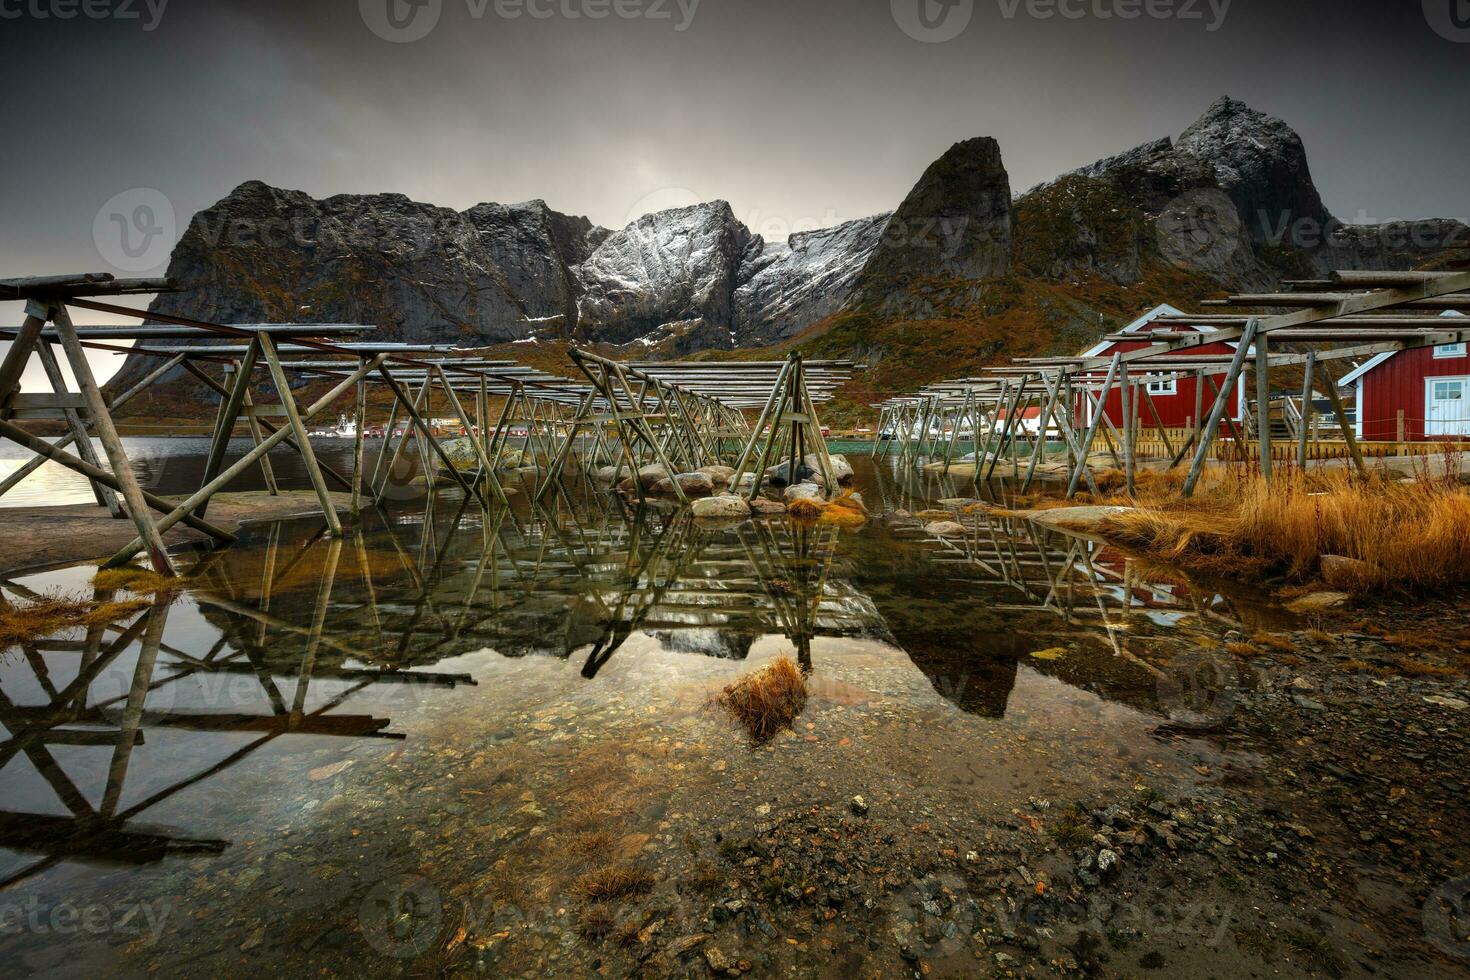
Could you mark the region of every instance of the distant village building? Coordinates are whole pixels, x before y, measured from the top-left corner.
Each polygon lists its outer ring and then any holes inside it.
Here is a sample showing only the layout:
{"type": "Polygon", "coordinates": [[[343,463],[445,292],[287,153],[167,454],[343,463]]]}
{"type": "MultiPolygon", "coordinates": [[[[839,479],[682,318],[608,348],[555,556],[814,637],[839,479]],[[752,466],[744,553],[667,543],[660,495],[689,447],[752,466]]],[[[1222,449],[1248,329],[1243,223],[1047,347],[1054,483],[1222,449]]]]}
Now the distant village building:
{"type": "MultiPolygon", "coordinates": [[[[1380,353],[1344,376],[1339,383],[1349,397],[1355,397],[1357,437],[1370,441],[1414,441],[1470,437],[1470,354],[1465,343],[1459,343],[1380,353]]],[[[1462,318],[1464,314],[1447,310],[1444,316],[1462,318]]]]}
{"type": "MultiPolygon", "coordinates": [[[[1159,414],[1159,419],[1166,428],[1182,428],[1193,425],[1197,413],[1207,415],[1215,398],[1214,392],[1206,382],[1198,400],[1196,396],[1197,380],[1193,377],[1178,376],[1171,380],[1152,382],[1148,385],[1148,394],[1159,414]]],[[[1216,332],[1208,325],[1192,327],[1175,324],[1155,324],[1155,319],[1167,315],[1184,315],[1182,311],[1168,304],[1161,304],[1126,326],[1119,333],[1140,335],[1139,341],[1101,342],[1082,354],[1088,357],[1101,357],[1149,346],[1148,335],[1156,330],[1167,332],[1216,332]]],[[[1232,355],[1237,346],[1234,342],[1220,341],[1175,352],[1177,356],[1232,355]]],[[[1107,394],[1103,408],[1113,426],[1121,426],[1123,419],[1120,392],[1115,389],[1107,394]]],[[[1229,418],[1240,420],[1243,414],[1243,388],[1238,384],[1232,398],[1229,418]]],[[[1137,412],[1139,425],[1144,428],[1154,428],[1153,416],[1145,409],[1137,412]]],[[[1212,378],[1217,387],[1224,384],[1224,369],[1212,378]]],[[[1092,414],[1088,406],[1082,405],[1082,417],[1090,421],[1092,414]]],[[[1148,362],[1139,362],[1132,368],[1136,371],[1143,370],[1148,362]]]]}

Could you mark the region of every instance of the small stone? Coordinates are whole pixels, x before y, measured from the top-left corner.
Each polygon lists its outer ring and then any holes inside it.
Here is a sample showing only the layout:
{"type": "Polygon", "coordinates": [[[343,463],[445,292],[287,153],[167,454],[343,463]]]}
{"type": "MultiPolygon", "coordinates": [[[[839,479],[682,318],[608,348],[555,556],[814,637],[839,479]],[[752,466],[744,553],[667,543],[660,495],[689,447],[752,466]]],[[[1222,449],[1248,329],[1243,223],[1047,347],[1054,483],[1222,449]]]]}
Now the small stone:
{"type": "Polygon", "coordinates": [[[717,973],[722,973],[730,969],[731,963],[727,956],[719,947],[711,945],[705,947],[704,952],[705,958],[711,970],[717,973]]]}
{"type": "Polygon", "coordinates": [[[862,795],[854,795],[850,802],[850,806],[853,813],[860,816],[868,815],[869,807],[862,795]]]}
{"type": "Polygon", "coordinates": [[[771,811],[771,805],[768,803],[762,803],[755,808],[756,815],[761,817],[768,816],[771,811]]]}
{"type": "Polygon", "coordinates": [[[966,530],[964,526],[953,521],[935,521],[924,526],[924,533],[939,537],[957,536],[965,534],[966,530]]]}
{"type": "Polygon", "coordinates": [[[1097,864],[1100,874],[1106,876],[1116,871],[1120,864],[1121,859],[1115,851],[1104,847],[1097,854],[1097,864]]]}
{"type": "Polygon", "coordinates": [[[730,518],[749,517],[750,507],[743,497],[732,495],[720,495],[695,499],[691,505],[691,512],[695,518],[730,518]]]}

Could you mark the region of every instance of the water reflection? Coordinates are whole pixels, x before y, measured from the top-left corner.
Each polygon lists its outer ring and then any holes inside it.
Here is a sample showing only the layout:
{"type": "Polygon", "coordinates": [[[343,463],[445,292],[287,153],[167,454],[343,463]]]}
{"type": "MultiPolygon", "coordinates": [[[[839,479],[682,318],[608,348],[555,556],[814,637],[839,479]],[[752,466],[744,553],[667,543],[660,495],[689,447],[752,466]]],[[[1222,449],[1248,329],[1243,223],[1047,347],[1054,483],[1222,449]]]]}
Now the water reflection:
{"type": "MultiPolygon", "coordinates": [[[[216,778],[278,740],[399,740],[385,691],[404,688],[416,715],[445,692],[477,684],[471,673],[443,669],[447,660],[484,647],[504,663],[540,657],[566,662],[595,692],[611,662],[649,650],[724,660],[746,660],[763,637],[784,636],[804,669],[821,673],[812,645],[819,638],[875,641],[970,717],[1003,718],[1036,673],[1162,718],[1157,690],[1159,647],[1185,648],[1257,615],[1237,599],[1154,576],[1100,542],[972,508],[962,537],[929,536],[922,521],[890,517],[856,533],[775,518],[712,527],[671,508],[642,507],[585,489],[557,494],[546,504],[489,512],[455,494],[430,494],[416,510],[375,513],[345,538],[325,538],[317,521],[282,522],[250,529],[237,546],[200,557],[184,590],[109,622],[22,644],[0,661],[0,772],[5,810],[0,815],[0,888],[66,863],[146,865],[177,855],[218,855],[235,843],[227,834],[197,835],[158,819],[167,802],[193,786],[210,795],[230,788],[216,778]]],[[[871,510],[922,509],[956,494],[954,486],[878,480],[868,487],[871,510]]],[[[84,588],[90,568],[0,580],[0,593],[20,602],[44,590],[84,588]]],[[[93,589],[88,597],[107,603],[121,594],[93,589]]]]}
{"type": "MultiPolygon", "coordinates": [[[[348,538],[325,538],[315,521],[282,522],[257,529],[235,548],[209,553],[191,572],[186,594],[162,597],[118,620],[23,643],[0,666],[0,719],[10,736],[0,747],[7,810],[0,814],[0,846],[12,855],[0,868],[0,888],[29,878],[63,861],[145,864],[176,854],[219,853],[230,842],[144,824],[152,808],[191,786],[203,784],[281,736],[398,740],[390,718],[351,712],[349,701],[369,686],[408,685],[419,691],[475,684],[470,675],[432,670],[441,659],[484,646],[509,659],[537,655],[582,659],[581,675],[593,679],[634,633],[644,633],[669,651],[743,659],[759,636],[784,633],[810,668],[812,637],[882,635],[877,612],[837,574],[836,528],[759,522],[721,528],[699,526],[686,515],[633,509],[611,499],[585,510],[566,505],[490,515],[460,498],[434,496],[419,512],[378,519],[348,538]],[[145,759],[141,785],[124,794],[138,754],[145,759]]],[[[0,582],[0,594],[22,603],[60,585],[73,593],[92,569],[74,569],[0,582]]],[[[86,597],[103,604],[120,597],[115,590],[90,589],[86,597]]]]}
{"type": "Polygon", "coordinates": [[[1230,656],[1219,651],[1224,634],[1249,632],[1284,621],[1280,608],[1234,585],[1194,582],[1176,570],[1154,566],[1131,557],[1097,537],[1045,526],[997,508],[1011,498],[1015,486],[1000,480],[987,484],[890,465],[879,459],[872,468],[872,493],[886,516],[883,530],[862,542],[869,558],[852,558],[861,567],[854,583],[873,600],[890,634],[945,698],[968,712],[1003,718],[1020,665],[1172,721],[1178,711],[1168,692],[1178,685],[1165,672],[1181,655],[1203,655],[1210,669],[1230,670],[1230,656]],[[924,529],[935,520],[952,520],[964,527],[962,534],[930,534],[924,529]]]}

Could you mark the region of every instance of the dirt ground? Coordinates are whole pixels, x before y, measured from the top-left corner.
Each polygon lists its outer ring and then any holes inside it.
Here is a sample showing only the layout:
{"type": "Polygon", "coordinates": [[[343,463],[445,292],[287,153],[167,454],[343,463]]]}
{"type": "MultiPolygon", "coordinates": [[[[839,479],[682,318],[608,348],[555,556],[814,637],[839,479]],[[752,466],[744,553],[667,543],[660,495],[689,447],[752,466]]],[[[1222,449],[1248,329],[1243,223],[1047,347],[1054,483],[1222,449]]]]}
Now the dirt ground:
{"type": "MultiPolygon", "coordinates": [[[[113,519],[105,509],[93,504],[0,508],[0,574],[108,556],[137,536],[133,523],[126,518],[113,519]]],[[[230,532],[249,522],[320,513],[317,501],[312,491],[284,491],[277,497],[262,490],[218,494],[211,500],[207,515],[210,522],[230,532]]],[[[164,535],[168,545],[204,540],[207,536],[181,523],[164,535]]],[[[350,508],[350,494],[335,492],[331,495],[340,513],[350,508]]],[[[168,497],[172,501],[181,501],[184,497],[168,497]]]]}

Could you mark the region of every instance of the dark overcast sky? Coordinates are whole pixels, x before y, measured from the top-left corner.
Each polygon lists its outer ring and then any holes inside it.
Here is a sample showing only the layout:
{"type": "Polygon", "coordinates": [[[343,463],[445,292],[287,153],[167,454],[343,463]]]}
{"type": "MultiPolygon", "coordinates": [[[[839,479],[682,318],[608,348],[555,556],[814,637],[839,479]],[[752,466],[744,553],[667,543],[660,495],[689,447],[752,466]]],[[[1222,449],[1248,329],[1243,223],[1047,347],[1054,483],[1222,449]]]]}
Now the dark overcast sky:
{"type": "MultiPolygon", "coordinates": [[[[1443,36],[1428,25],[1435,8],[1460,0],[1232,0],[1219,24],[1208,0],[1183,0],[1197,19],[1037,18],[1027,12],[1054,0],[974,0],[968,25],[951,41],[922,44],[899,28],[923,0],[699,0],[684,31],[689,0],[615,0],[665,17],[569,19],[558,12],[614,0],[424,0],[441,6],[437,25],[421,41],[389,44],[370,31],[365,20],[404,0],[335,0],[327,2],[168,0],[153,31],[148,0],[0,0],[0,63],[8,147],[0,156],[4,217],[0,275],[107,269],[93,241],[94,217],[110,197],[137,188],[155,188],[174,206],[181,227],[191,214],[251,178],[315,194],[392,191],[453,208],[542,197],[553,207],[617,227],[642,210],[725,197],[743,220],[769,236],[891,209],[934,157],[958,139],[984,134],[998,138],[1016,190],[1154,137],[1176,134],[1222,93],[1284,118],[1303,135],[1326,204],[1339,217],[1377,219],[1470,214],[1470,30],[1443,36]],[[139,19],[37,18],[30,11],[81,2],[129,4],[139,19]],[[497,3],[542,3],[553,17],[499,17],[497,3]]],[[[1084,0],[1109,11],[1130,0],[1084,0]]]]}

